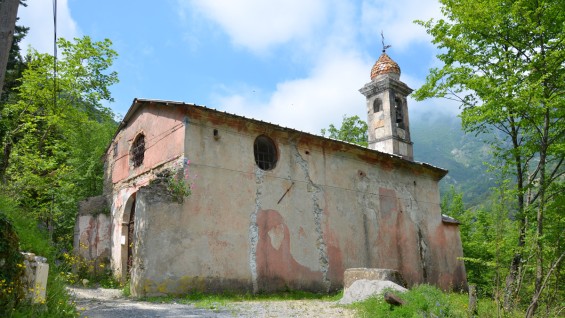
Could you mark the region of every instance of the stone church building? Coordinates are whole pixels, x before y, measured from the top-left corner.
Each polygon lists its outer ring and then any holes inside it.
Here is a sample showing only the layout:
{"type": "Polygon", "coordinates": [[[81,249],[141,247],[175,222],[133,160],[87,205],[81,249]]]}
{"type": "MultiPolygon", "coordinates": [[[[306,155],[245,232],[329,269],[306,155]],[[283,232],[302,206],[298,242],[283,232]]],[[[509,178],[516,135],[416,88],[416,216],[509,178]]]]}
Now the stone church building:
{"type": "Polygon", "coordinates": [[[102,220],[81,214],[77,221],[75,243],[80,253],[80,246],[88,246],[88,258],[107,256],[111,261],[111,268],[117,277],[130,280],[132,294],[138,296],[185,293],[193,290],[204,291],[230,290],[264,292],[294,289],[325,292],[342,288],[344,271],[349,268],[383,268],[399,270],[409,285],[430,283],[445,289],[466,288],[466,278],[458,222],[441,214],[438,182],[447,174],[446,170],[413,160],[407,100],[412,90],[400,80],[400,68],[384,51],[371,70],[371,81],[359,90],[366,98],[369,144],[368,148],[192,104],[169,101],[136,99],[122,121],[106,155],[106,173],[105,196],[111,211],[102,220]]]}

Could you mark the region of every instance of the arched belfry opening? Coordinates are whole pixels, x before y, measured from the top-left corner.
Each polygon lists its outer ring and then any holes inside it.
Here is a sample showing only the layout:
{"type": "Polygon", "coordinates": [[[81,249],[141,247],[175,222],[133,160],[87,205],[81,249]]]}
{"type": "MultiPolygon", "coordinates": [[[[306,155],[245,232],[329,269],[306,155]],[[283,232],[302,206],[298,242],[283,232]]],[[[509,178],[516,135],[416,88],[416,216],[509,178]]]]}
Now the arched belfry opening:
{"type": "Polygon", "coordinates": [[[410,137],[409,120],[407,102],[407,97],[413,90],[400,80],[401,69],[386,53],[386,49],[390,46],[385,46],[383,41],[383,50],[381,55],[372,67],[370,75],[371,81],[363,86],[360,91],[366,98],[367,102],[368,126],[368,143],[370,149],[376,150],[401,156],[408,160],[413,160],[413,144],[410,137]]]}
{"type": "Polygon", "coordinates": [[[383,110],[382,105],[382,100],[376,97],[373,103],[373,112],[379,112],[383,110]]]}
{"type": "Polygon", "coordinates": [[[400,98],[396,97],[395,100],[394,106],[395,112],[395,119],[396,127],[399,128],[403,129],[405,128],[404,123],[404,119],[403,102],[400,98]]]}

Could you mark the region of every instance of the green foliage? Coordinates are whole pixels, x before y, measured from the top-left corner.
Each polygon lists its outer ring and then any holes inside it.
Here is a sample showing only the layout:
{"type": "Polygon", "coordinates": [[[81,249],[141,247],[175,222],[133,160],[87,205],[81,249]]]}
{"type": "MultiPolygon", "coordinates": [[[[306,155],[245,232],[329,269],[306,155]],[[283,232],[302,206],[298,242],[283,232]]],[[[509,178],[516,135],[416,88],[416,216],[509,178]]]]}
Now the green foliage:
{"type": "Polygon", "coordinates": [[[122,294],[127,297],[131,296],[131,284],[129,280],[127,280],[124,285],[122,290],[122,294]]]}
{"type": "Polygon", "coordinates": [[[177,173],[172,173],[166,177],[166,181],[167,189],[173,197],[176,202],[180,203],[184,202],[184,199],[188,197],[192,194],[192,184],[188,182],[189,177],[188,172],[188,163],[184,170],[177,173]]]}
{"type": "MultiPolygon", "coordinates": [[[[420,285],[411,289],[405,293],[394,293],[405,301],[405,305],[399,306],[392,306],[385,302],[382,296],[373,297],[361,302],[349,306],[357,310],[358,317],[396,317],[400,318],[439,317],[465,318],[469,317],[467,311],[468,298],[467,294],[449,293],[444,293],[435,287],[428,285],[420,285]]],[[[492,300],[486,299],[479,299],[478,306],[478,317],[499,317],[496,305],[492,300]]],[[[505,317],[522,317],[523,314],[514,313],[516,314],[502,316],[505,317]]]]}
{"type": "Polygon", "coordinates": [[[359,311],[361,317],[467,317],[465,309],[460,304],[461,300],[464,296],[455,294],[449,295],[444,294],[438,289],[429,285],[419,285],[405,293],[394,293],[405,301],[405,305],[399,306],[392,306],[385,302],[383,296],[374,297],[362,302],[350,305],[359,311]]]}
{"type": "Polygon", "coordinates": [[[1,141],[1,154],[0,176],[3,180],[3,189],[17,200],[19,206],[23,207],[30,223],[39,222],[49,230],[50,236],[56,243],[70,246],[78,201],[102,193],[103,163],[102,156],[115,130],[116,125],[111,111],[101,104],[102,100],[112,101],[108,87],[117,82],[116,72],[106,73],[116,55],[110,47],[111,41],[93,42],[88,36],[71,42],[60,38],[58,43],[61,53],[56,81],[53,77],[53,57],[31,50],[20,84],[17,88],[17,96],[3,105],[1,116],[5,133],[1,141]]]}
{"type": "Polygon", "coordinates": [[[24,272],[23,263],[23,257],[20,253],[19,248],[19,238],[12,224],[4,214],[0,206],[0,312],[9,312],[24,300],[24,292],[21,279],[24,272]]]}
{"type": "Polygon", "coordinates": [[[18,207],[16,202],[2,194],[0,197],[0,210],[4,212],[11,221],[20,239],[20,249],[29,252],[46,257],[49,263],[49,273],[47,285],[47,298],[44,304],[32,304],[27,301],[19,303],[9,311],[4,311],[6,317],[74,317],[78,316],[74,305],[65,288],[65,282],[60,275],[60,271],[66,271],[65,264],[58,266],[56,261],[58,256],[54,247],[49,242],[46,232],[37,227],[35,223],[26,218],[26,213],[22,209],[18,207]]]}
{"type": "Polygon", "coordinates": [[[362,120],[357,116],[353,116],[349,117],[347,115],[343,115],[343,119],[341,127],[338,129],[331,123],[328,129],[322,129],[321,132],[322,136],[326,136],[326,132],[328,135],[327,137],[352,143],[357,144],[361,146],[367,147],[368,143],[368,130],[366,122],[362,120]]]}
{"type": "Polygon", "coordinates": [[[149,297],[142,299],[150,302],[161,303],[170,303],[172,302],[186,304],[192,304],[200,308],[215,309],[219,306],[225,306],[230,303],[236,302],[268,300],[269,301],[307,300],[316,299],[330,301],[336,301],[342,298],[342,293],[332,294],[320,294],[296,290],[289,290],[284,292],[260,294],[226,292],[218,294],[219,293],[209,293],[195,292],[180,296],[149,297]]]}
{"type": "Polygon", "coordinates": [[[79,315],[73,302],[66,289],[65,281],[59,277],[55,271],[51,269],[51,264],[50,266],[49,277],[47,285],[47,298],[45,303],[37,304],[32,304],[27,302],[17,307],[11,313],[7,313],[7,317],[35,317],[39,318],[78,317],[79,315]]]}
{"type": "Polygon", "coordinates": [[[492,195],[486,201],[490,204],[468,209],[464,208],[462,193],[457,192],[453,186],[448,192],[444,193],[441,206],[442,212],[456,218],[461,222],[460,233],[462,241],[466,271],[469,284],[476,284],[479,296],[490,297],[502,302],[502,281],[508,272],[507,267],[512,257],[513,246],[518,234],[518,228],[507,216],[509,212],[508,207],[508,198],[504,197],[505,192],[503,188],[495,188],[492,195]]]}
{"type": "Polygon", "coordinates": [[[414,93],[416,98],[445,97],[461,102],[463,128],[469,132],[496,136],[489,141],[497,160],[496,171],[504,171],[506,175],[502,181],[507,197],[512,196],[505,206],[510,209],[508,216],[517,223],[519,230],[512,251],[514,255],[505,288],[505,307],[510,308],[513,301],[529,302],[527,317],[532,317],[541,303],[558,303],[563,301],[563,293],[550,291],[548,283],[563,276],[563,267],[559,265],[565,256],[563,243],[553,248],[550,242],[561,242],[562,233],[552,232],[551,239],[545,230],[550,220],[559,215],[561,210],[554,203],[560,195],[556,190],[563,181],[565,156],[565,98],[565,19],[563,0],[517,1],[489,0],[440,0],[445,18],[437,21],[419,22],[433,38],[433,42],[442,50],[438,57],[445,65],[431,70],[424,85],[414,93]],[[529,295],[522,294],[527,290],[529,295]]]}
{"type": "Polygon", "coordinates": [[[0,210],[6,212],[13,223],[21,240],[19,249],[47,257],[50,264],[46,306],[23,303],[7,315],[18,317],[71,317],[77,314],[64,288],[66,273],[71,272],[70,264],[56,266],[59,261],[58,249],[69,249],[72,243],[72,237],[78,201],[102,193],[103,164],[102,157],[116,127],[112,112],[101,104],[103,100],[112,101],[108,87],[117,82],[116,72],[107,72],[116,54],[110,47],[111,41],[93,42],[88,36],[74,41],[59,40],[58,44],[61,54],[58,64],[57,78],[54,78],[53,67],[54,57],[30,50],[25,61],[14,58],[14,71],[10,73],[17,81],[10,77],[10,84],[0,103],[0,187],[4,195],[0,196],[0,210]]]}
{"type": "MultiPolygon", "coordinates": [[[[60,275],[68,285],[77,285],[82,287],[95,286],[100,286],[110,288],[120,287],[120,283],[114,280],[109,264],[95,260],[89,260],[73,253],[66,252],[61,255],[67,271],[65,272],[61,272],[60,275]]],[[[82,248],[89,248],[87,247],[81,247],[82,248]]]]}

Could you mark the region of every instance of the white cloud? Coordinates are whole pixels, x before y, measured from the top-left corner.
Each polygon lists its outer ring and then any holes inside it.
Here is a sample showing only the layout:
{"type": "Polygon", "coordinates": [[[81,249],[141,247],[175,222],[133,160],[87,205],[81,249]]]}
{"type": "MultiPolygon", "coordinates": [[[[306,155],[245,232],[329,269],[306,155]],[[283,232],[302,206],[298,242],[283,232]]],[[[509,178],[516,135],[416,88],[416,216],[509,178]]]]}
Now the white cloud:
{"type": "Polygon", "coordinates": [[[366,37],[379,37],[382,30],[385,36],[385,44],[390,44],[397,49],[401,50],[406,49],[414,42],[430,43],[431,37],[427,35],[424,28],[412,22],[415,20],[421,20],[426,21],[432,18],[437,18],[441,17],[440,5],[437,0],[407,0],[399,1],[377,0],[363,0],[361,10],[361,17],[362,23],[361,30],[366,37]]]}
{"type": "MultiPolygon", "coordinates": [[[[25,51],[29,45],[41,53],[48,53],[53,54],[54,27],[53,8],[52,1],[38,0],[34,1],[26,1],[27,7],[20,6],[18,10],[19,24],[30,28],[26,37],[22,40],[21,45],[22,50],[25,51]]],[[[80,33],[76,24],[72,17],[68,4],[68,0],[59,0],[57,3],[57,38],[63,37],[69,40],[75,37],[80,33]]]]}
{"type": "MultiPolygon", "coordinates": [[[[376,56],[365,56],[359,36],[369,37],[380,36],[381,29],[385,31],[386,41],[399,49],[406,49],[411,43],[430,41],[423,29],[413,24],[413,20],[440,16],[439,5],[436,0],[426,0],[422,3],[417,0],[408,0],[393,2],[382,0],[342,1],[307,1],[293,0],[277,2],[276,6],[270,1],[251,0],[233,1],[178,0],[183,7],[181,19],[185,13],[198,13],[217,24],[231,39],[232,43],[246,48],[255,53],[261,53],[289,43],[298,58],[295,62],[307,65],[307,72],[302,78],[282,80],[273,92],[263,91],[257,87],[251,87],[244,83],[229,87],[220,84],[222,90],[214,96],[212,102],[226,111],[317,134],[331,123],[340,125],[344,114],[357,115],[365,121],[366,115],[365,97],[357,91],[370,80],[369,73],[376,56]]],[[[410,100],[410,107],[414,109],[414,117],[427,113],[438,105],[438,101],[417,102],[410,100]]],[[[419,87],[422,81],[405,74],[401,79],[413,87],[419,87]]]]}
{"type": "Polygon", "coordinates": [[[370,65],[354,52],[337,51],[329,49],[307,77],[300,79],[286,81],[278,84],[275,93],[261,100],[256,98],[250,94],[229,94],[225,96],[217,96],[215,104],[220,105],[225,105],[224,110],[246,116],[313,133],[319,134],[321,128],[326,128],[330,123],[341,124],[343,114],[357,115],[365,119],[365,99],[358,91],[369,79],[369,73],[370,65]]]}
{"type": "Polygon", "coordinates": [[[184,10],[193,8],[199,13],[218,24],[228,34],[235,45],[244,47],[256,52],[264,52],[274,46],[298,39],[307,39],[313,34],[314,30],[322,24],[326,16],[330,2],[322,0],[310,0],[306,1],[300,0],[270,1],[260,0],[179,0],[181,7],[181,17],[185,16],[184,10]]]}

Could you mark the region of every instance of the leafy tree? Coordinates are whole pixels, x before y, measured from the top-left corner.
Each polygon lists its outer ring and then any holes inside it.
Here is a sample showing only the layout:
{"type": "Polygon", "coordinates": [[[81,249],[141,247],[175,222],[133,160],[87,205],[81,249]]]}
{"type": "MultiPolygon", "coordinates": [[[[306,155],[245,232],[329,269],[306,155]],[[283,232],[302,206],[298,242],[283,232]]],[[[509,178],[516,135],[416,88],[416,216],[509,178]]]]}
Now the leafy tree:
{"type": "Polygon", "coordinates": [[[561,215],[554,204],[562,195],[558,190],[563,182],[565,154],[565,66],[565,15],[563,11],[565,0],[523,0],[513,1],[491,0],[440,0],[445,18],[437,21],[420,22],[433,37],[433,41],[443,52],[437,56],[444,63],[443,67],[431,69],[424,86],[415,93],[415,98],[443,97],[455,99],[461,102],[463,128],[469,132],[488,134],[498,133],[492,144],[503,169],[511,168],[513,178],[511,192],[514,197],[512,219],[516,219],[519,225],[519,233],[514,255],[506,282],[505,307],[509,310],[512,306],[511,300],[519,298],[520,288],[524,286],[520,278],[531,279],[530,301],[526,316],[533,317],[542,298],[547,302],[562,295],[543,293],[553,280],[562,275],[558,272],[565,252],[564,248],[547,250],[550,242],[559,238],[564,234],[558,232],[546,233],[547,219],[561,215]],[[523,254],[531,251],[535,264],[532,269],[523,254]]]}
{"type": "Polygon", "coordinates": [[[341,127],[338,129],[331,123],[328,129],[322,129],[321,132],[322,136],[326,136],[326,132],[328,135],[327,137],[352,143],[367,147],[368,143],[368,138],[367,125],[365,121],[361,120],[357,115],[349,117],[347,115],[343,115],[343,119],[341,127]]]}
{"type": "Polygon", "coordinates": [[[94,42],[87,36],[71,42],[60,38],[58,42],[61,54],[58,66],[57,78],[54,78],[53,66],[54,58],[47,54],[41,54],[33,50],[29,54],[29,59],[17,90],[17,97],[5,104],[1,115],[6,124],[6,131],[1,144],[3,156],[0,173],[4,178],[3,188],[12,195],[25,210],[30,212],[30,218],[40,221],[50,232],[53,239],[69,244],[72,237],[77,201],[102,192],[103,163],[101,157],[116,127],[112,112],[102,104],[102,100],[113,101],[108,87],[117,82],[117,73],[108,71],[116,55],[109,40],[94,42]]]}

